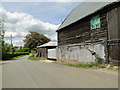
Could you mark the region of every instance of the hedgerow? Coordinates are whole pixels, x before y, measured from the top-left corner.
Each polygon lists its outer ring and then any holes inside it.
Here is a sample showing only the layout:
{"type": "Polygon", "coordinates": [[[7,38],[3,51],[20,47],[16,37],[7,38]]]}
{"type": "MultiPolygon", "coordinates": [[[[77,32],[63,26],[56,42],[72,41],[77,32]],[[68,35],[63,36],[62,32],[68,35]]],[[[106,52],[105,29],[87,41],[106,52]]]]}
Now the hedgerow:
{"type": "Polygon", "coordinates": [[[28,55],[30,53],[28,52],[17,52],[11,53],[13,52],[8,52],[2,55],[2,60],[9,60],[13,58],[14,57],[16,57],[22,55],[28,55]]]}

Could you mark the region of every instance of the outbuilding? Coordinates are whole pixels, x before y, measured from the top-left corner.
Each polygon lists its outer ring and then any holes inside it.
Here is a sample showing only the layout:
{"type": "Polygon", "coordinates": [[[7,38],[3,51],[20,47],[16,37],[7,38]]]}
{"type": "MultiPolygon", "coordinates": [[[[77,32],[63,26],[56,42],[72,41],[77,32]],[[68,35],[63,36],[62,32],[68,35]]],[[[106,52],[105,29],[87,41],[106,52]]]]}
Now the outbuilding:
{"type": "Polygon", "coordinates": [[[58,60],[64,60],[80,62],[93,62],[97,59],[101,59],[106,63],[113,62],[111,63],[118,64],[120,58],[120,15],[120,2],[119,0],[116,2],[84,2],[72,10],[65,20],[64,20],[60,26],[57,31],[58,37],[58,60]]]}
{"type": "Polygon", "coordinates": [[[44,57],[48,59],[56,60],[56,54],[57,42],[55,41],[51,41],[47,43],[40,46],[37,46],[38,57],[44,57]]]}

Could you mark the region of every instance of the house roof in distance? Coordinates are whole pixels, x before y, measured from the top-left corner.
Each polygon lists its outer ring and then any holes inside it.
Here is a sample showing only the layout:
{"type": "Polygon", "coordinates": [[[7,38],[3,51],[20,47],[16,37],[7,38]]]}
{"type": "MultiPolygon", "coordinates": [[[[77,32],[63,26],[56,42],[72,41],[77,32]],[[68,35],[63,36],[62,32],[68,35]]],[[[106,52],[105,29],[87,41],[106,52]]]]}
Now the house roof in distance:
{"type": "Polygon", "coordinates": [[[109,0],[112,2],[86,2],[86,1],[81,3],[80,5],[73,9],[67,17],[62,23],[57,30],[57,31],[75,22],[76,22],[81,19],[89,15],[98,11],[99,10],[100,10],[106,6],[111,4],[115,2],[115,1],[118,2],[120,1],[118,0],[111,0],[113,1],[109,0]]]}
{"type": "Polygon", "coordinates": [[[57,42],[55,41],[51,41],[49,42],[44,44],[40,46],[37,46],[37,48],[50,47],[54,47],[52,46],[57,47],[57,42]]]}

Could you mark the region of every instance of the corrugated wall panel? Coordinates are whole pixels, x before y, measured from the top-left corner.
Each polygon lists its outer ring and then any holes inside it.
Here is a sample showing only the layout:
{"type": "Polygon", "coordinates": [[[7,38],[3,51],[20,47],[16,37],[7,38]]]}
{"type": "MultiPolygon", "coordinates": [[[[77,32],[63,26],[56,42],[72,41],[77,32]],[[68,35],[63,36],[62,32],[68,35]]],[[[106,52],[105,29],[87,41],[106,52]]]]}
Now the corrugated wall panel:
{"type": "Polygon", "coordinates": [[[48,58],[51,59],[56,59],[56,48],[54,49],[48,49],[48,58]]]}

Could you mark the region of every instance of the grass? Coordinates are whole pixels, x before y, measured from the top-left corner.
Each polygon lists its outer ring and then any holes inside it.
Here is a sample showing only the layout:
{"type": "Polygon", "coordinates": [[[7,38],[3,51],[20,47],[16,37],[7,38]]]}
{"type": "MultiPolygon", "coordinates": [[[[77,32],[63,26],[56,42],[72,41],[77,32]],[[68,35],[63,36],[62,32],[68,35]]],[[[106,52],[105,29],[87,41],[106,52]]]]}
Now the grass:
{"type": "Polygon", "coordinates": [[[106,66],[98,63],[97,62],[85,63],[69,63],[71,62],[67,63],[62,61],[60,62],[53,62],[55,63],[65,65],[74,67],[87,68],[97,67],[100,68],[106,68],[106,66]]]}
{"type": "Polygon", "coordinates": [[[104,68],[116,71],[118,71],[118,67],[116,67],[112,64],[111,63],[109,64],[101,64],[97,62],[85,63],[81,62],[77,63],[73,62],[66,62],[63,60],[54,62],[53,63],[64,65],[67,65],[68,66],[82,68],[87,69],[92,68],[93,69],[97,69],[104,68]],[[109,66],[109,67],[108,68],[108,66],[109,66]]]}
{"type": "Polygon", "coordinates": [[[55,61],[51,63],[56,63],[57,65],[57,62],[55,61]]]}
{"type": "Polygon", "coordinates": [[[29,55],[29,52],[13,52],[15,53],[9,52],[4,53],[6,54],[2,54],[2,59],[3,61],[7,60],[11,60],[16,59],[22,57],[26,55],[29,55]]]}
{"type": "Polygon", "coordinates": [[[12,60],[17,59],[21,57],[25,56],[27,55],[18,55],[20,56],[10,57],[2,60],[4,61],[8,60],[12,60]]]}
{"type": "Polygon", "coordinates": [[[29,56],[28,59],[31,60],[37,61],[40,60],[46,60],[46,58],[42,57],[37,57],[29,56]]]}
{"type": "Polygon", "coordinates": [[[11,60],[17,59],[24,56],[28,56],[26,55],[22,55],[18,56],[11,58],[11,60]]]}
{"type": "Polygon", "coordinates": [[[69,65],[67,66],[77,67],[86,68],[90,68],[95,66],[101,68],[105,68],[105,66],[100,64],[91,62],[92,63],[80,63],[74,64],[70,63],[64,64],[62,65],[69,65]]]}

